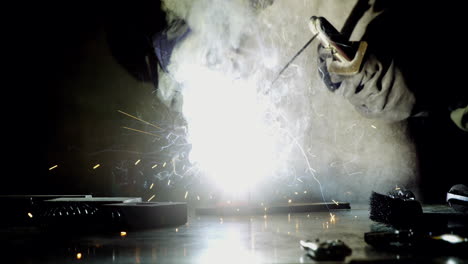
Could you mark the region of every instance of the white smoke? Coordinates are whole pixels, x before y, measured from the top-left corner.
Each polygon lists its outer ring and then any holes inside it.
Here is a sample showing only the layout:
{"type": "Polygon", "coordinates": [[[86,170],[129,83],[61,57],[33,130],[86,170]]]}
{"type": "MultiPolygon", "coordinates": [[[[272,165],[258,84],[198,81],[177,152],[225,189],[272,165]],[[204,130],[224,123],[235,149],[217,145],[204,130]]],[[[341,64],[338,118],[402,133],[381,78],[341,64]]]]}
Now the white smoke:
{"type": "Polygon", "coordinates": [[[344,98],[329,92],[318,77],[316,65],[316,42],[303,52],[275,83],[270,85],[277,73],[310,38],[311,34],[307,27],[308,19],[313,15],[324,16],[339,29],[355,3],[354,1],[324,1],[199,0],[165,0],[162,7],[169,15],[169,20],[176,18],[184,19],[192,30],[191,34],[174,49],[169,68],[171,75],[163,75],[159,84],[158,97],[176,110],[182,111],[187,120],[195,161],[202,166],[212,162],[211,173],[218,177],[228,177],[224,184],[235,185],[242,173],[252,178],[257,174],[264,174],[272,180],[284,177],[299,178],[298,185],[309,179],[307,187],[316,195],[320,192],[316,179],[320,181],[327,199],[344,200],[367,200],[371,190],[384,192],[395,186],[403,187],[414,180],[416,169],[413,147],[407,139],[404,124],[391,124],[362,118],[344,98]]]}

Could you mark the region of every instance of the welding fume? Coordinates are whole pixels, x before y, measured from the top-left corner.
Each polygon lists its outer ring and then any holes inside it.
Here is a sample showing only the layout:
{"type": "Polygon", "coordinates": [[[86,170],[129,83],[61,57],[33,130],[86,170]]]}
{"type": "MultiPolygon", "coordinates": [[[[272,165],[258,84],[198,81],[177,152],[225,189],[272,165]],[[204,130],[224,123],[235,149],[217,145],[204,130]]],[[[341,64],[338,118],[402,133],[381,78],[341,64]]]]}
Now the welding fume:
{"type": "Polygon", "coordinates": [[[399,187],[410,189],[424,202],[443,202],[452,185],[467,184],[465,156],[459,152],[467,149],[467,90],[457,80],[464,72],[455,64],[460,57],[447,55],[445,42],[436,36],[458,36],[453,23],[462,23],[460,14],[455,14],[450,4],[376,0],[340,1],[320,1],[239,0],[231,1],[199,0],[195,1],[163,0],[161,6],[166,15],[167,28],[149,37],[158,64],[156,89],[159,99],[174,111],[181,112],[186,119],[192,148],[192,162],[197,164],[220,185],[251,189],[263,182],[273,182],[286,176],[298,186],[302,185],[317,194],[316,198],[367,201],[372,191],[383,192],[399,187]],[[445,24],[445,16],[452,16],[445,24]]]}

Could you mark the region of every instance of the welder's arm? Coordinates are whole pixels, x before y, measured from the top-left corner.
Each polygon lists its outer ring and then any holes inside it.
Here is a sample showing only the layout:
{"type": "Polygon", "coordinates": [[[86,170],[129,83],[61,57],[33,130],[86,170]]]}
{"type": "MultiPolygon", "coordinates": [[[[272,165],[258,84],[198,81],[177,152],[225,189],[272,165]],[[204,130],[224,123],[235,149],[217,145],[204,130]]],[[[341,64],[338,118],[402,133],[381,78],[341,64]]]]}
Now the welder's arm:
{"type": "Polygon", "coordinates": [[[415,102],[415,98],[413,94],[408,88],[401,72],[395,64],[393,60],[386,62],[381,61],[371,53],[366,55],[358,73],[350,76],[340,75],[328,72],[328,64],[334,63],[330,51],[319,46],[318,55],[318,66],[319,74],[329,90],[333,91],[337,90],[348,99],[363,116],[370,118],[376,118],[389,121],[400,121],[409,117],[413,108],[415,102]]]}

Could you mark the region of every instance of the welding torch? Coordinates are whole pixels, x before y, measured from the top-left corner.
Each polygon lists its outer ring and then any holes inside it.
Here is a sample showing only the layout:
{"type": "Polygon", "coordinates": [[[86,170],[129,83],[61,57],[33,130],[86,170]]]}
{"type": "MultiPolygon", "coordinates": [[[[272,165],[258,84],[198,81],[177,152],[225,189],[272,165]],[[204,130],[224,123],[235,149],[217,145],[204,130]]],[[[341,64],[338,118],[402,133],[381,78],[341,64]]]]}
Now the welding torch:
{"type": "Polygon", "coordinates": [[[367,42],[363,41],[350,41],[333,26],[328,20],[323,17],[312,16],[309,21],[309,28],[313,34],[312,38],[299,50],[281,70],[273,82],[274,83],[295,59],[317,38],[319,39],[321,45],[327,50],[329,50],[333,58],[332,62],[328,66],[328,71],[335,74],[348,76],[356,74],[359,72],[360,68],[368,46],[367,42]]]}

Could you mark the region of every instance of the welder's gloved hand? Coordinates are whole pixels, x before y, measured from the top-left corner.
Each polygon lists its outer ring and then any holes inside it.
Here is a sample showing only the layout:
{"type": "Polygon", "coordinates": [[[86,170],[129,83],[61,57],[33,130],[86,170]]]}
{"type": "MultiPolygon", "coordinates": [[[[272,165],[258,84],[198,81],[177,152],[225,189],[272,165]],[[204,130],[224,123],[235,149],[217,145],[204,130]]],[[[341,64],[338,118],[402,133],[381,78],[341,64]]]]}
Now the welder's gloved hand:
{"type": "Polygon", "coordinates": [[[187,37],[191,31],[189,27],[184,20],[179,19],[170,24],[166,29],[156,34],[153,38],[153,46],[160,65],[162,69],[166,72],[168,72],[168,66],[170,62],[170,58],[173,50],[176,45],[187,37]]]}
{"type": "Polygon", "coordinates": [[[320,44],[319,46],[318,44],[318,71],[319,75],[326,86],[329,90],[333,92],[339,88],[341,84],[342,79],[343,78],[338,75],[334,74],[330,74],[328,70],[328,65],[332,62],[333,58],[331,51],[327,49],[320,44]]]}
{"type": "Polygon", "coordinates": [[[410,117],[415,103],[415,99],[414,95],[408,88],[401,72],[392,60],[386,61],[382,61],[372,54],[367,54],[362,63],[360,71],[356,75],[346,76],[329,73],[327,69],[332,60],[330,51],[320,46],[318,52],[319,62],[319,73],[323,81],[329,90],[333,91],[338,90],[352,104],[360,114],[368,118],[375,118],[393,122],[403,120],[410,117]]]}

